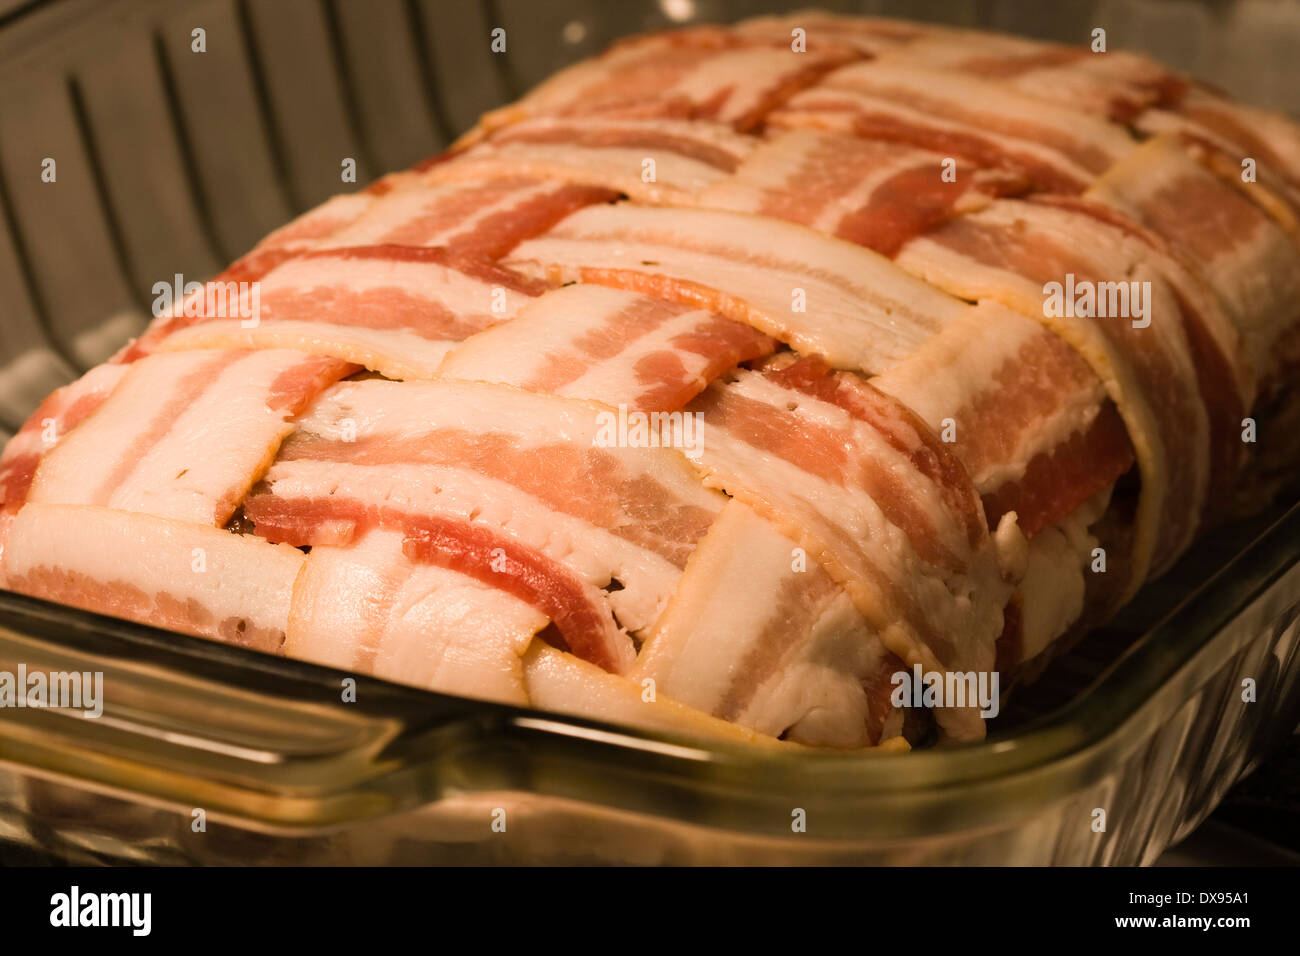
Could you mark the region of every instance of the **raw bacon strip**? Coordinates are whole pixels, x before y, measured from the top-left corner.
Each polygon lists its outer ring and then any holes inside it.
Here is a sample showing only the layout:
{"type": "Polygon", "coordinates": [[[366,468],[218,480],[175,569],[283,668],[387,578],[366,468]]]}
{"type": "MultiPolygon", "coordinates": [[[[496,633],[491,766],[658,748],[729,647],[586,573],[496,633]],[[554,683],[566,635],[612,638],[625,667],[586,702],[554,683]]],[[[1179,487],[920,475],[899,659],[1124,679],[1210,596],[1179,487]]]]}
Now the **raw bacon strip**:
{"type": "Polygon", "coordinates": [[[47,397],[8,443],[0,456],[0,511],[14,512],[25,502],[36,470],[42,458],[77,426],[105,402],[127,371],[123,365],[105,364],[91,369],[79,379],[53,392],[47,397]]]}
{"type": "Polygon", "coordinates": [[[943,26],[883,18],[838,15],[824,10],[809,9],[787,14],[763,16],[747,19],[735,25],[734,32],[749,39],[788,45],[796,39],[795,30],[799,30],[810,49],[821,45],[848,46],[869,57],[874,57],[894,49],[903,48],[925,37],[953,32],[943,26]]]}
{"type": "Polygon", "coordinates": [[[295,589],[284,654],[438,691],[523,705],[528,703],[520,660],[535,634],[546,625],[547,617],[520,599],[464,574],[406,557],[401,533],[375,529],[348,547],[319,546],[311,550],[295,589]]]}
{"type": "Polygon", "coordinates": [[[507,174],[442,180],[445,171],[461,160],[436,166],[419,189],[397,191],[373,205],[346,228],[333,233],[320,247],[407,246],[445,248],[450,263],[494,260],[506,254],[522,240],[542,233],[571,213],[587,205],[611,201],[619,195],[612,190],[596,186],[553,181],[516,170],[507,174]]]}
{"type": "MultiPolygon", "coordinates": [[[[612,673],[625,671],[636,652],[612,616],[600,590],[548,555],[474,518],[423,513],[407,499],[398,507],[388,507],[385,502],[335,492],[289,497],[273,492],[252,497],[246,507],[246,515],[255,522],[257,533],[271,541],[312,548],[331,543],[352,544],[378,531],[399,533],[401,553],[411,561],[468,576],[489,589],[499,589],[525,603],[552,620],[572,651],[612,673]]],[[[293,474],[288,482],[301,492],[301,475],[293,474]]]]}
{"type": "MultiPolygon", "coordinates": [[[[707,431],[700,463],[707,482],[742,500],[791,536],[842,586],[887,648],[910,666],[919,663],[927,670],[987,670],[994,665],[994,641],[1002,629],[1001,609],[1012,591],[1002,578],[1000,551],[1013,547],[1018,534],[1011,525],[996,548],[991,544],[977,496],[960,464],[910,411],[849,373],[829,373],[815,362],[803,361],[764,373],[741,372],[733,383],[713,385],[687,409],[703,413],[707,431]]],[[[935,715],[946,732],[959,739],[982,736],[984,724],[972,708],[947,709],[935,715]]]]}
{"type": "MultiPolygon", "coordinates": [[[[786,744],[738,725],[713,717],[660,695],[648,700],[640,684],[612,674],[538,640],[534,641],[523,660],[526,687],[533,706],[545,710],[605,722],[622,724],[653,732],[726,743],[777,749],[794,749],[796,745],[786,744]]],[[[889,750],[907,750],[905,742],[900,739],[889,743],[889,750]]]]}
{"type": "Polygon", "coordinates": [[[991,298],[1047,325],[1084,356],[1108,390],[1126,424],[1141,471],[1142,482],[1132,574],[1125,593],[1130,596],[1152,567],[1157,574],[1184,550],[1198,526],[1205,505],[1210,472],[1210,427],[1180,304],[1166,280],[1165,262],[1141,239],[1082,212],[1036,203],[999,199],[983,211],[955,219],[906,245],[895,260],[903,267],[953,293],[971,299],[991,298]],[[1105,292],[1107,283],[1149,282],[1148,326],[1135,328],[1132,318],[1047,315],[1047,283],[1068,281],[1105,292]]]}
{"type": "Polygon", "coordinates": [[[987,300],[933,337],[892,371],[873,379],[871,383],[917,413],[936,433],[952,436],[951,447],[982,496],[988,523],[995,528],[1002,515],[1014,510],[1021,530],[1031,537],[1070,514],[1132,467],[1135,456],[1124,425],[1097,375],[1072,347],[1042,324],[987,300]]]}
{"type": "Polygon", "coordinates": [[[1116,208],[1081,197],[1032,196],[1032,200],[1088,215],[1147,244],[1151,264],[1171,290],[1183,320],[1183,327],[1196,376],[1196,384],[1208,417],[1209,471],[1201,527],[1213,525],[1226,516],[1231,486],[1237,477],[1245,454],[1240,432],[1242,418],[1251,400],[1251,374],[1244,359],[1241,338],[1212,288],[1203,279],[1196,264],[1177,254],[1163,238],[1116,208]]]}
{"type": "Polygon", "coordinates": [[[169,338],[168,347],[254,346],[293,347],[361,362],[396,378],[428,376],[452,342],[512,314],[519,294],[538,294],[542,289],[489,264],[524,238],[538,234],[583,205],[616,199],[616,192],[596,187],[550,182],[518,175],[479,181],[414,185],[424,178],[405,173],[396,187],[386,191],[337,197],[324,206],[346,204],[346,209],[308,220],[284,236],[273,235],[183,303],[154,321],[141,337],[121,351],[114,361],[131,362],[160,348],[169,338]],[[241,321],[226,320],[194,306],[212,288],[241,305],[241,321]],[[279,307],[276,327],[249,331],[247,315],[259,311],[254,321],[269,317],[279,307]],[[177,335],[199,323],[213,323],[201,331],[177,335]],[[250,288],[231,283],[259,283],[257,300],[250,288]],[[278,293],[268,305],[266,293],[278,293]]]}
{"type": "Polygon", "coordinates": [[[134,364],[101,407],[41,461],[29,493],[29,501],[42,503],[96,505],[210,526],[222,526],[273,458],[283,438],[293,429],[291,419],[325,387],[356,367],[291,351],[236,352],[216,350],[155,355],[134,364]]]}
{"type": "Polygon", "coordinates": [[[490,528],[572,570],[593,588],[611,587],[607,599],[622,625],[635,632],[652,625],[672,591],[695,541],[705,533],[723,498],[702,488],[684,456],[668,448],[619,447],[608,420],[613,413],[597,405],[529,393],[508,387],[460,382],[394,383],[375,380],[343,383],[328,391],[298,422],[298,428],[244,509],[259,531],[301,544],[349,544],[358,529],[351,520],[315,523],[305,531],[267,524],[271,514],[292,516],[297,503],[328,505],[334,496],[419,516],[443,515],[490,528]]]}
{"type": "Polygon", "coordinates": [[[768,119],[773,127],[812,127],[843,131],[870,138],[906,143],[990,168],[1001,168],[1026,177],[1036,188],[1050,192],[1079,193],[1100,173],[1131,151],[1133,143],[1125,129],[1106,120],[1017,93],[1009,87],[960,74],[877,61],[854,65],[835,72],[817,87],[798,94],[768,119]]]}
{"type": "Polygon", "coordinates": [[[163,347],[170,349],[219,348],[290,348],[360,364],[393,379],[430,378],[452,346],[466,337],[513,316],[523,304],[546,288],[488,263],[459,262],[447,250],[400,246],[364,246],[321,249],[304,253],[271,272],[260,282],[260,307],[256,323],[239,320],[197,319],[188,329],[173,331],[163,347]]]}
{"type": "Polygon", "coordinates": [[[1175,103],[1187,90],[1187,81],[1144,56],[1117,50],[1095,55],[1089,47],[1049,44],[1018,37],[963,30],[934,31],[903,46],[882,51],[881,60],[953,72],[968,77],[1002,83],[1022,94],[1120,122],[1128,122],[1147,108],[1175,103]]]}
{"type": "Polygon", "coordinates": [[[334,196],[268,235],[250,251],[205,284],[204,289],[175,306],[170,312],[157,316],[141,336],[129,343],[113,357],[115,363],[130,363],[156,350],[162,341],[173,333],[192,324],[195,317],[186,314],[187,305],[202,301],[216,289],[223,300],[248,305],[249,290],[238,285],[257,282],[273,269],[320,244],[327,238],[353,222],[382,196],[414,185],[419,180],[415,174],[402,172],[383,177],[358,192],[334,196]]]}
{"type": "Polygon", "coordinates": [[[756,145],[754,137],[737,133],[727,126],[700,121],[590,117],[558,118],[544,117],[511,124],[437,167],[429,177],[435,180],[482,180],[505,176],[537,176],[546,180],[600,186],[651,204],[685,204],[702,190],[734,170],[756,145]]]}
{"type": "Polygon", "coordinates": [[[420,178],[416,173],[399,172],[384,176],[357,192],[336,195],[267,235],[243,260],[238,260],[231,268],[238,268],[240,262],[261,256],[272,251],[281,251],[295,254],[318,246],[321,242],[353,223],[378,202],[394,193],[417,186],[420,178]]]}
{"type": "Polygon", "coordinates": [[[449,354],[440,369],[440,377],[510,384],[531,390],[649,411],[673,411],[681,408],[716,377],[741,362],[767,355],[775,349],[773,340],[750,327],[715,314],[626,291],[590,285],[575,285],[549,292],[522,310],[518,318],[473,336],[449,354]]]}
{"type": "Polygon", "coordinates": [[[252,537],[171,519],[92,506],[32,503],[25,506],[14,519],[4,556],[4,573],[11,590],[101,613],[269,652],[278,652],[284,643],[294,583],[305,557],[297,550],[252,537]]]}
{"type": "Polygon", "coordinates": [[[779,218],[854,242],[889,257],[908,239],[961,210],[979,206],[983,196],[1007,194],[1021,190],[1023,182],[1011,174],[994,170],[980,170],[960,176],[957,181],[944,181],[942,155],[896,143],[863,139],[845,134],[798,128],[779,134],[762,145],[731,176],[716,183],[697,198],[701,206],[779,218]]]}
{"type": "Polygon", "coordinates": [[[625,40],[601,56],[572,66],[549,79],[517,103],[488,115],[482,121],[488,129],[538,115],[567,116],[673,117],[714,120],[744,132],[757,126],[771,109],[798,90],[812,84],[830,70],[859,56],[848,47],[825,44],[796,53],[788,42],[779,44],[750,40],[722,28],[707,26],[625,40]]]}
{"type": "Polygon", "coordinates": [[[799,545],[743,504],[733,499],[726,505],[690,559],[679,588],[645,644],[630,678],[634,681],[655,680],[656,691],[717,717],[778,737],[814,746],[865,747],[901,732],[903,714],[891,707],[892,673],[906,669],[902,661],[887,651],[842,589],[818,566],[798,557],[799,545]]]}
{"type": "Polygon", "coordinates": [[[1186,257],[1214,290],[1231,325],[1229,331],[1215,330],[1214,338],[1233,366],[1243,406],[1251,408],[1259,383],[1277,383],[1289,362],[1300,362],[1300,354],[1287,354],[1285,344],[1300,328],[1300,249],[1261,206],[1194,160],[1175,137],[1156,137],[1101,177],[1084,197],[1120,209],[1150,229],[1186,257]]]}
{"type": "Polygon", "coordinates": [[[546,235],[521,244],[504,263],[512,268],[557,282],[578,280],[630,289],[712,311],[749,325],[808,354],[820,354],[833,366],[879,372],[891,367],[967,307],[962,303],[911,277],[876,253],[797,225],[738,213],[708,210],[619,205],[588,208],[570,217],[546,235]]]}
{"type": "Polygon", "coordinates": [[[1240,176],[1240,161],[1247,156],[1256,160],[1257,167],[1266,175],[1270,172],[1286,181],[1293,191],[1291,195],[1293,206],[1300,191],[1300,124],[1281,114],[1228,100],[1199,86],[1190,91],[1173,110],[1149,110],[1137,119],[1136,126],[1143,131],[1154,134],[1173,132],[1185,133],[1214,145],[1231,154],[1240,176]]]}

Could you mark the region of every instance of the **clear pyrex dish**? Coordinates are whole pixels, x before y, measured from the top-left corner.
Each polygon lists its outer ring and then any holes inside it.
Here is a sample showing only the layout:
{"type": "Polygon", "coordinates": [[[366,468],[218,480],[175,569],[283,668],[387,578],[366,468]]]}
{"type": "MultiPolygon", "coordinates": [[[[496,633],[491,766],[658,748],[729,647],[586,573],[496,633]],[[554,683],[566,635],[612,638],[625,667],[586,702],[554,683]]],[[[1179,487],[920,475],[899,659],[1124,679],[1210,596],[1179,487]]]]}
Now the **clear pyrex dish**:
{"type": "MultiPolygon", "coordinates": [[[[0,669],[103,671],[105,712],[97,720],[54,709],[0,709],[0,856],[20,846],[74,861],[120,860],[221,863],[795,863],[1144,864],[1197,825],[1234,782],[1300,719],[1300,505],[1225,530],[1196,549],[1169,575],[1148,587],[1115,626],[1083,642],[1097,652],[1121,642],[1131,645],[1070,700],[978,744],[908,753],[781,753],[664,737],[573,718],[461,699],[359,677],[355,703],[342,703],[342,672],[190,638],[9,594],[0,594],[0,669]],[[1255,681],[1255,701],[1243,700],[1244,679],[1255,681]]],[[[1081,652],[1055,666],[1087,672],[1089,657],[1081,652]]]]}
{"type": "MultiPolygon", "coordinates": [[[[342,702],[342,672],[270,657],[0,592],[0,669],[103,671],[104,715],[92,721],[60,711],[0,708],[0,862],[441,863],[1147,863],[1200,822],[1233,782],[1300,720],[1296,646],[1300,615],[1300,504],[1222,529],[1141,594],[1115,625],[1091,636],[1014,698],[985,743],[905,754],[771,753],[666,737],[357,678],[357,702],[342,702]],[[1255,702],[1242,701],[1243,679],[1255,680],[1255,702]]],[[[677,16],[727,20],[791,6],[758,0],[698,0],[694,4],[409,0],[61,0],[0,0],[0,431],[15,429],[44,394],[108,355],[144,324],[154,281],[208,276],[294,214],[340,189],[339,158],[355,158],[360,182],[436,152],[488,108],[624,33],[664,26],[677,16]],[[508,54],[493,57],[482,37],[497,24],[508,30],[508,54]],[[43,158],[58,157],[58,186],[39,179],[43,158]],[[205,30],[206,52],[191,50],[196,28],[205,30]]],[[[1300,39],[1291,7],[1181,5],[1174,23],[1154,4],[1043,5],[1033,0],[912,4],[834,0],[820,6],[1005,29],[1072,42],[1104,22],[1117,46],[1137,46],[1264,105],[1296,109],[1290,77],[1300,39]]]]}

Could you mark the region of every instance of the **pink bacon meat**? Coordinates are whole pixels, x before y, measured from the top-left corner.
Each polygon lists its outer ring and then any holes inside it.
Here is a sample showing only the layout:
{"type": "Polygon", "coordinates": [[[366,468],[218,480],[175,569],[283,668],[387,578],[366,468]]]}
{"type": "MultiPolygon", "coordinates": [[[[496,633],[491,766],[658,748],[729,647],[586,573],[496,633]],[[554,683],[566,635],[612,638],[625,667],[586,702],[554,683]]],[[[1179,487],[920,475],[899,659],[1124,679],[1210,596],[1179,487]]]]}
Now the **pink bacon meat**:
{"type": "Polygon", "coordinates": [[[276,546],[258,538],[158,516],[86,505],[32,503],[25,506],[13,520],[2,560],[6,586],[15,591],[88,610],[270,652],[279,652],[285,640],[294,584],[305,559],[301,552],[286,546],[276,546]]]}
{"type": "Polygon", "coordinates": [[[997,170],[978,170],[947,182],[943,177],[944,155],[892,142],[861,139],[846,134],[798,128],[777,135],[758,148],[733,175],[718,182],[698,196],[698,205],[755,214],[798,223],[867,247],[886,256],[893,255],[904,242],[967,207],[978,207],[982,196],[1011,194],[1027,187],[1019,177],[997,170]]]}
{"type": "Polygon", "coordinates": [[[1126,423],[1143,477],[1133,577],[1127,589],[1130,593],[1145,576],[1148,566],[1163,570],[1184,549],[1198,527],[1207,498],[1211,467],[1210,424],[1186,325],[1190,320],[1170,283],[1170,263],[1139,237],[1080,210],[1000,199],[984,210],[953,220],[906,245],[897,258],[899,264],[943,288],[969,299],[991,298],[1047,325],[1084,356],[1106,387],[1126,423]],[[1149,324],[1136,328],[1129,316],[1091,317],[1046,314],[1046,283],[1064,283],[1070,276],[1089,285],[1119,281],[1150,283],[1151,299],[1146,305],[1149,324]]]}
{"type": "Polygon", "coordinates": [[[328,385],[356,368],[345,363],[290,351],[245,351],[197,350],[149,357],[132,365],[108,399],[41,460],[28,494],[29,501],[50,504],[96,505],[210,526],[222,526],[273,458],[285,436],[293,430],[292,418],[328,385]]]}
{"type": "Polygon", "coordinates": [[[543,117],[524,120],[505,127],[431,170],[430,178],[439,181],[481,180],[504,176],[535,176],[548,180],[603,187],[645,202],[673,204],[689,202],[697,193],[732,172],[756,146],[756,139],[718,123],[655,118],[543,117]]]}
{"type": "Polygon", "coordinates": [[[651,625],[674,588],[689,553],[721,504],[720,496],[700,488],[684,456],[668,448],[601,447],[602,407],[498,386],[460,382],[396,383],[368,381],[342,384],[327,392],[307,414],[244,509],[262,535],[300,545],[347,545],[368,528],[379,526],[403,532],[406,556],[458,570],[524,599],[553,619],[573,649],[616,669],[630,662],[630,644],[619,628],[636,632],[651,625]]]}
{"type": "Polygon", "coordinates": [[[549,292],[524,309],[517,318],[472,337],[450,353],[438,372],[442,377],[502,383],[541,392],[645,410],[664,411],[678,410],[717,376],[740,363],[772,353],[777,344],[767,335],[711,312],[621,290],[589,285],[575,285],[549,292]]]}
{"type": "Polygon", "coordinates": [[[989,301],[944,329],[894,369],[871,382],[917,413],[937,433],[951,432],[950,448],[966,469],[982,497],[988,523],[995,528],[1002,515],[1014,510],[1021,530],[1030,537],[1062,519],[1109,486],[1132,466],[1135,457],[1123,422],[1095,372],[1064,340],[1037,322],[989,301]]]}
{"type": "Polygon", "coordinates": [[[839,69],[814,88],[798,94],[769,118],[769,124],[779,128],[810,127],[848,132],[868,138],[909,144],[986,168],[1000,168],[1025,177],[1036,189],[1069,194],[1082,192],[1093,179],[1133,149],[1133,143],[1125,129],[1100,118],[1021,94],[1009,87],[958,74],[877,60],[839,69]]]}
{"type": "MultiPolygon", "coordinates": [[[[1001,549],[990,540],[977,494],[959,462],[911,411],[849,373],[834,373],[815,360],[805,358],[787,366],[778,363],[764,373],[741,372],[733,382],[714,384],[687,408],[702,413],[708,431],[700,463],[708,484],[720,487],[766,517],[800,544],[843,588],[888,649],[909,665],[919,663],[929,670],[986,670],[993,665],[995,639],[1002,629],[1001,610],[1012,590],[1003,578],[1001,549]]],[[[938,719],[947,732],[959,738],[982,735],[982,722],[969,707],[939,713],[938,719]]]]}
{"type": "Polygon", "coordinates": [[[800,53],[789,44],[747,38],[722,28],[706,26],[624,40],[599,57],[572,66],[548,80],[517,103],[488,115],[483,119],[489,130],[524,117],[599,115],[708,119],[747,131],[757,126],[772,108],[798,90],[818,81],[827,71],[860,55],[848,47],[823,43],[800,53]]]}
{"type": "Polygon", "coordinates": [[[260,283],[260,313],[254,324],[235,319],[197,319],[186,329],[173,331],[161,347],[169,350],[214,347],[293,348],[359,364],[395,379],[430,378],[450,349],[461,340],[511,316],[546,287],[484,261],[459,260],[445,249],[395,245],[322,248],[303,253],[272,271],[260,283]]]}
{"type": "Polygon", "coordinates": [[[968,306],[918,280],[872,251],[791,223],[728,211],[619,205],[584,208],[544,235],[522,243],[503,263],[512,269],[555,282],[581,281],[623,288],[714,312],[752,327],[807,354],[821,355],[833,366],[879,372],[890,368],[968,306]]]}

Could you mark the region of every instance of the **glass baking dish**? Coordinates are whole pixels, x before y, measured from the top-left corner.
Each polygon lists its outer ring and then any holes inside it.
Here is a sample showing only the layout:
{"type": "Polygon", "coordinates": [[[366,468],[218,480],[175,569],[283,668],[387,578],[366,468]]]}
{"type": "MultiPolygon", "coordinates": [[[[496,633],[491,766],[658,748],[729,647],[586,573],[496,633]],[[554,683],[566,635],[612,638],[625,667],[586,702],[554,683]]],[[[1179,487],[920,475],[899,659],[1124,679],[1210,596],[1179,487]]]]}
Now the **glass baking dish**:
{"type": "Polygon", "coordinates": [[[0,592],[0,670],[103,671],[103,716],[39,709],[0,708],[0,858],[49,855],[76,863],[618,863],[1147,864],[1206,816],[1227,789],[1300,720],[1300,503],[1219,531],[1143,594],[1118,621],[1054,664],[981,744],[903,753],[772,752],[659,736],[584,720],[441,695],[358,677],[355,702],[343,703],[343,672],[200,640],[0,592]],[[1088,685],[1050,709],[1032,712],[1070,683],[1088,685]],[[1243,700],[1244,679],[1254,680],[1254,702],[1243,700]]]}
{"type": "MultiPolygon", "coordinates": [[[[984,744],[903,754],[777,754],[734,749],[461,699],[359,677],[356,703],[343,703],[340,672],[193,639],[0,592],[0,669],[103,671],[106,710],[94,721],[55,711],[0,708],[0,862],[409,863],[587,862],[1146,863],[1198,824],[1229,787],[1300,719],[1295,646],[1300,608],[1300,505],[1223,529],[1145,591],[1116,624],[1091,636],[1013,698],[984,744]],[[1255,680],[1256,702],[1241,701],[1245,677],[1255,680]]],[[[731,19],[790,7],[778,0],[696,0],[695,4],[406,0],[64,0],[49,4],[0,0],[0,408],[0,437],[20,424],[42,396],[115,350],[147,318],[151,284],[160,277],[210,275],[275,226],[339,189],[336,156],[356,157],[361,181],[443,148],[483,112],[620,35],[688,19],[731,19]],[[513,38],[506,57],[491,56],[481,38],[499,22],[513,38]],[[57,190],[35,174],[49,154],[60,157],[57,190]],[[195,28],[206,30],[207,53],[191,52],[195,28]]],[[[1006,29],[1073,43],[1101,21],[1120,39],[1266,106],[1300,109],[1288,72],[1296,56],[1294,12],[1241,3],[1226,18],[1199,4],[1047,5],[1028,0],[824,1],[819,6],[1006,29]]]]}

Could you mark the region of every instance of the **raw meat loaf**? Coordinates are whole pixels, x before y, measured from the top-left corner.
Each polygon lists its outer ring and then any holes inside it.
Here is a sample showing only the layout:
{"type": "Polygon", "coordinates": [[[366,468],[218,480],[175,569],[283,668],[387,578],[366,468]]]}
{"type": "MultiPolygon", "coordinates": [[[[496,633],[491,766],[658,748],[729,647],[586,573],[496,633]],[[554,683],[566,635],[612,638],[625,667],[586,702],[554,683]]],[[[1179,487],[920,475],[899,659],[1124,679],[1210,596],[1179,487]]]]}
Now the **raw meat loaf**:
{"type": "Polygon", "coordinates": [[[982,737],[981,703],[954,693],[996,673],[1003,692],[1169,567],[1197,535],[1268,492],[1297,462],[1295,377],[1300,354],[1300,128],[1285,118],[1237,104],[1143,57],[907,23],[808,13],[631,38],[486,117],[448,153],[327,202],[273,234],[107,362],[49,397],[0,458],[4,582],[12,591],[433,689],[666,730],[778,746],[860,747],[982,737]],[[939,675],[949,692],[922,709],[896,706],[901,674],[939,675]]]}

